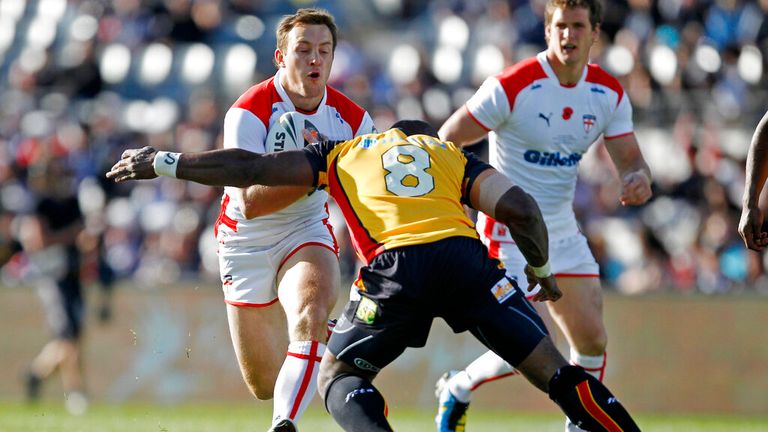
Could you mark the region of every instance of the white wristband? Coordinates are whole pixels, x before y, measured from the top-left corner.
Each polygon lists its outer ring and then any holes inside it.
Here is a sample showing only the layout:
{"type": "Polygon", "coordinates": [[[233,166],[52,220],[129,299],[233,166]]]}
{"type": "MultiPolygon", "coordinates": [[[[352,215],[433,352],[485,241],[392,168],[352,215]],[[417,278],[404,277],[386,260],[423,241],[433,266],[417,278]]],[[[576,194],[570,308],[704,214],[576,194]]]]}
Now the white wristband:
{"type": "Polygon", "coordinates": [[[544,278],[549,276],[552,275],[549,261],[548,261],[543,265],[539,267],[531,266],[530,266],[534,274],[537,278],[544,278]]]}
{"type": "Polygon", "coordinates": [[[155,173],[159,176],[164,176],[176,178],[176,173],[180,156],[181,153],[161,151],[158,151],[153,161],[153,166],[155,173]]]}

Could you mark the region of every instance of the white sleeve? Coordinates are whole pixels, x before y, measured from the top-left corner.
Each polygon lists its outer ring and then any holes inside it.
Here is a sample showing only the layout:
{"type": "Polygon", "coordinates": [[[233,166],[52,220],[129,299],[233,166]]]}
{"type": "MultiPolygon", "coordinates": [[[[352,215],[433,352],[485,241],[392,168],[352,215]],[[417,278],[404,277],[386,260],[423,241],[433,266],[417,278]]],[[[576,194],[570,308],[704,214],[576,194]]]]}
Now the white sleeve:
{"type": "Polygon", "coordinates": [[[224,123],[223,148],[239,148],[258,153],[266,152],[265,141],[267,134],[266,128],[259,118],[249,111],[239,108],[230,108],[225,116],[224,123]]]}
{"type": "Polygon", "coordinates": [[[611,120],[604,131],[604,137],[608,139],[633,132],[633,122],[632,118],[633,110],[627,94],[625,92],[615,111],[611,120]]]}
{"type": "Polygon", "coordinates": [[[354,138],[358,136],[377,132],[375,125],[373,120],[366,110],[363,117],[360,125],[354,135],[354,138]]]}
{"type": "Polygon", "coordinates": [[[508,117],[512,111],[506,94],[501,84],[496,77],[490,77],[485,80],[481,86],[467,102],[466,106],[469,112],[476,121],[487,130],[493,130],[500,126],[508,117]]]}

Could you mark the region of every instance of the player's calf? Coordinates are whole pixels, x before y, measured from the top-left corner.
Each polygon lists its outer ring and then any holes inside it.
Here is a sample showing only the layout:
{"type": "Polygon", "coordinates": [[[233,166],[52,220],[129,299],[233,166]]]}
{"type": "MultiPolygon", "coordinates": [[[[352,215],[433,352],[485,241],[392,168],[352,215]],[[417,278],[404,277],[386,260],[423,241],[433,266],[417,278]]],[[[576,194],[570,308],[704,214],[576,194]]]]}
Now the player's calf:
{"type": "Polygon", "coordinates": [[[588,431],[620,431],[627,432],[640,430],[630,415],[618,400],[602,383],[579,367],[573,366],[562,366],[549,381],[549,397],[558,404],[572,422],[582,429],[588,431]]]}

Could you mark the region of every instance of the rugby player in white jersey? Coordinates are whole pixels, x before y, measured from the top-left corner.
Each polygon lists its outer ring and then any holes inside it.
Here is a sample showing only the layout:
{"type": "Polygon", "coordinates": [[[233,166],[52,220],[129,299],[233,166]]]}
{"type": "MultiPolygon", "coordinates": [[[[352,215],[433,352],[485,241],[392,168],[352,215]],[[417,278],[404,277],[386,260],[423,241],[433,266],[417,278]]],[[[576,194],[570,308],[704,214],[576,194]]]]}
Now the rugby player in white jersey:
{"type": "MultiPolygon", "coordinates": [[[[651,198],[651,173],[642,156],[633,129],[631,103],[618,81],[596,65],[588,64],[591,46],[599,39],[602,5],[596,0],[548,0],[545,12],[546,51],[519,63],[486,80],[470,100],[447,120],[439,132],[440,138],[461,145],[472,144],[488,134],[491,164],[534,197],[539,204],[549,231],[551,268],[563,293],[561,301],[535,305],[543,317],[550,313],[570,344],[570,360],[601,380],[605,371],[607,338],[602,316],[602,297],[598,265],[578,227],[572,206],[579,162],[585,152],[601,135],[622,182],[621,205],[641,205],[651,198]]],[[[471,392],[485,382],[515,374],[515,370],[494,353],[488,352],[458,373],[447,373],[438,383],[439,410],[436,419],[438,431],[463,431],[471,392]]],[[[492,256],[500,258],[509,272],[520,281],[525,281],[525,261],[505,227],[480,213],[477,227],[492,256]]],[[[568,421],[567,429],[578,430],[568,421]]]]}
{"type": "MultiPolygon", "coordinates": [[[[337,245],[328,219],[327,192],[300,187],[274,187],[253,186],[242,189],[227,187],[223,196],[220,215],[216,224],[220,270],[232,341],[243,377],[253,395],[260,400],[273,399],[273,431],[294,431],[296,422],[316,392],[316,376],[328,335],[328,317],[336,302],[340,281],[337,245]]],[[[265,145],[270,128],[285,112],[295,112],[298,132],[305,128],[318,132],[331,140],[344,140],[374,131],[373,121],[367,112],[336,90],[326,85],[331,70],[337,39],[336,27],[332,16],[326,11],[317,9],[300,9],[293,15],[286,15],[277,27],[277,47],[273,56],[278,70],[274,76],[252,87],[241,96],[227,112],[224,123],[224,148],[240,148],[259,153],[270,150],[265,145]]]]}

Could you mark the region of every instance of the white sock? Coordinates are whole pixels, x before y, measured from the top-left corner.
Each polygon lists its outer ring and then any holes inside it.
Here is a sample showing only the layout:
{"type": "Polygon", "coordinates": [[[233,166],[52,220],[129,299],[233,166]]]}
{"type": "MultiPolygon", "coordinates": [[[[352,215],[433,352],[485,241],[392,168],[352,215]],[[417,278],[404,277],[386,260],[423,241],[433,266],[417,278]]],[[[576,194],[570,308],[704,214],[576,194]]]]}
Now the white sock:
{"type": "Polygon", "coordinates": [[[570,350],[570,360],[571,364],[582,367],[585,371],[602,382],[603,380],[606,364],[607,355],[604,353],[598,356],[588,356],[580,354],[572,348],[570,350]]]}
{"type": "Polygon", "coordinates": [[[296,422],[309,404],[317,391],[317,377],[320,361],[327,345],[316,341],[297,341],[289,344],[286,358],[278,375],[274,390],[273,413],[273,420],[280,418],[287,418],[296,422]]]}
{"type": "Polygon", "coordinates": [[[519,372],[492,351],[488,351],[476,359],[464,369],[450,379],[448,385],[451,392],[458,400],[465,403],[470,401],[471,392],[481,385],[485,383],[511,375],[519,374],[519,372]]]}

